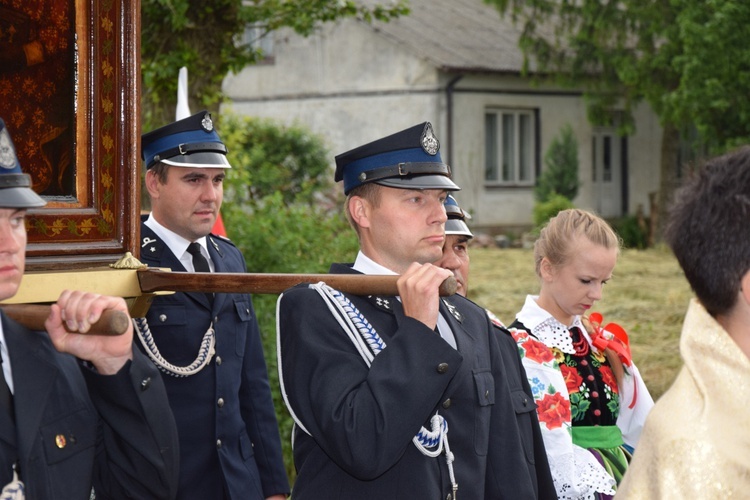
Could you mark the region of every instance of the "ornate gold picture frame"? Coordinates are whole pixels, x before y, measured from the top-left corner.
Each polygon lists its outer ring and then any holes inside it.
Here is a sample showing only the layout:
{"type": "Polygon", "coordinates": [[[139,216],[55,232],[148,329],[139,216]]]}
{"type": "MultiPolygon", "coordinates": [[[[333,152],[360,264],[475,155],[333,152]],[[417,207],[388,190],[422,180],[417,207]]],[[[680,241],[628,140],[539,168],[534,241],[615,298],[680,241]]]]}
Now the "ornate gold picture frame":
{"type": "Polygon", "coordinates": [[[70,0],[74,5],[74,38],[72,63],[75,69],[69,97],[73,111],[71,127],[74,132],[70,180],[59,195],[41,195],[49,202],[45,208],[30,210],[27,217],[28,241],[27,270],[49,270],[104,266],[117,260],[128,250],[137,256],[139,222],[141,161],[139,156],[140,122],[140,2],[132,0],[70,0]]]}

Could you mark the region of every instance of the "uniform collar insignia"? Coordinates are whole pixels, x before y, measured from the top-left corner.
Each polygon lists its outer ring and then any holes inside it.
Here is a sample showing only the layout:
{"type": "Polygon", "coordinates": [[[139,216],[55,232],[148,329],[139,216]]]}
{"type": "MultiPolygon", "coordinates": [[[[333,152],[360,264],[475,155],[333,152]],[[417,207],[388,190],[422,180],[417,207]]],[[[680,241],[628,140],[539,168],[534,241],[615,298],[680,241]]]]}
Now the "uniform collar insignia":
{"type": "Polygon", "coordinates": [[[368,296],[369,301],[378,308],[389,312],[393,312],[392,303],[391,305],[392,298],[380,296],[368,296]]]}
{"type": "Polygon", "coordinates": [[[219,255],[223,257],[223,254],[220,247],[214,238],[210,237],[207,238],[207,239],[219,255]]]}
{"type": "Polygon", "coordinates": [[[158,251],[158,247],[159,241],[158,239],[149,237],[150,236],[146,236],[142,238],[141,247],[141,255],[154,255],[158,251]]]}
{"type": "Polygon", "coordinates": [[[445,305],[450,313],[455,319],[461,323],[463,320],[463,318],[461,314],[456,307],[456,306],[451,303],[447,300],[446,299],[442,299],[445,305]]]}

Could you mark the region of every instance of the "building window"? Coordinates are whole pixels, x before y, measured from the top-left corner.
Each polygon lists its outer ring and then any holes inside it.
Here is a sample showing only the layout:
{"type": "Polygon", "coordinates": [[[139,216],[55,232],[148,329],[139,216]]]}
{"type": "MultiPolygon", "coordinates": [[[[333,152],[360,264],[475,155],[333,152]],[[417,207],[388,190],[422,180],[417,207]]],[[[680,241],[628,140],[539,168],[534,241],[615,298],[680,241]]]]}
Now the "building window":
{"type": "Polygon", "coordinates": [[[241,46],[248,46],[260,55],[258,63],[272,63],[274,59],[274,45],[273,34],[268,30],[266,25],[259,23],[252,23],[246,25],[244,30],[237,40],[237,44],[241,46]]]}
{"type": "Polygon", "coordinates": [[[529,110],[492,110],[485,113],[485,181],[489,184],[514,185],[533,185],[535,178],[536,151],[535,144],[535,129],[536,125],[534,112],[529,110]]]}
{"type": "Polygon", "coordinates": [[[628,137],[619,135],[617,129],[608,127],[595,127],[592,134],[592,145],[591,182],[589,186],[588,193],[591,197],[592,208],[602,217],[618,217],[628,212],[629,198],[628,173],[628,137]]]}
{"type": "Polygon", "coordinates": [[[613,169],[619,161],[615,156],[614,143],[616,136],[614,131],[598,131],[593,134],[592,141],[592,182],[612,182],[613,178],[613,169]]]}

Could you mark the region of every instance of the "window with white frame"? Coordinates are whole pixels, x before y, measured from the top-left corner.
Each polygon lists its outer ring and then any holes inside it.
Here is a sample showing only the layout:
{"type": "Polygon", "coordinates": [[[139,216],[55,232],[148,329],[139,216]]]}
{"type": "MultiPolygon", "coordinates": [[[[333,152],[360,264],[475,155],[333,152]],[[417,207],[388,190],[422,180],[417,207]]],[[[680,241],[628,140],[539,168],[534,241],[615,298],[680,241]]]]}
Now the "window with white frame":
{"type": "Polygon", "coordinates": [[[272,62],[274,57],[274,46],[273,33],[268,31],[267,26],[261,23],[252,23],[246,25],[244,30],[237,40],[238,44],[251,47],[254,51],[258,51],[261,55],[260,62],[272,62]]]}
{"type": "Polygon", "coordinates": [[[536,131],[536,122],[534,110],[497,109],[485,111],[485,180],[486,184],[509,185],[533,185],[535,181],[536,149],[535,143],[536,131]]]}

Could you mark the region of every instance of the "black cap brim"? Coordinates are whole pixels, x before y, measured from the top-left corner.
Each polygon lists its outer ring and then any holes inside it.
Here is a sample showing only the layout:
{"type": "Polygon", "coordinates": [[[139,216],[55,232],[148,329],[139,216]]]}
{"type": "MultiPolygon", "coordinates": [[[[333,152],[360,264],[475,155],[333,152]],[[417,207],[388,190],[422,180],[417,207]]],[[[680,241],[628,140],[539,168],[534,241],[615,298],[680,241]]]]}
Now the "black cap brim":
{"type": "Polygon", "coordinates": [[[475,237],[466,224],[463,220],[455,219],[448,219],[445,223],[445,235],[460,235],[465,236],[469,238],[475,237]]]}
{"type": "Polygon", "coordinates": [[[381,180],[375,181],[377,184],[389,187],[401,189],[410,189],[417,190],[434,189],[450,191],[457,191],[462,189],[457,185],[448,177],[444,175],[418,175],[409,177],[398,177],[386,178],[381,180]]]}
{"type": "Polygon", "coordinates": [[[173,156],[160,161],[166,164],[179,167],[202,168],[232,168],[227,159],[226,155],[214,152],[198,152],[190,154],[173,156]]]}
{"type": "Polygon", "coordinates": [[[34,192],[32,189],[24,187],[12,187],[10,188],[4,188],[0,190],[0,206],[4,208],[35,208],[45,206],[47,202],[34,192]]]}

